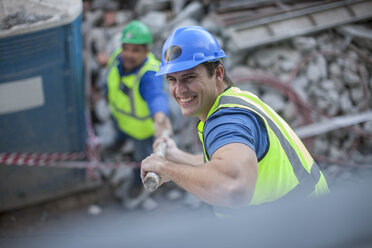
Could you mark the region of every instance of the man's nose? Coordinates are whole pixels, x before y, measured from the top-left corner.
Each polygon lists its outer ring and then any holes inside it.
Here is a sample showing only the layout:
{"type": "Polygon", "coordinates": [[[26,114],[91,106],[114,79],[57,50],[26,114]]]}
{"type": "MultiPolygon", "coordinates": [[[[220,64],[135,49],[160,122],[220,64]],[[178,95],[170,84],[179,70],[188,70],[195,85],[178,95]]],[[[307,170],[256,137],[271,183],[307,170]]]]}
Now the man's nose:
{"type": "Polygon", "coordinates": [[[181,81],[178,81],[175,83],[176,91],[177,94],[181,94],[187,91],[187,88],[185,84],[180,82],[181,81]]]}

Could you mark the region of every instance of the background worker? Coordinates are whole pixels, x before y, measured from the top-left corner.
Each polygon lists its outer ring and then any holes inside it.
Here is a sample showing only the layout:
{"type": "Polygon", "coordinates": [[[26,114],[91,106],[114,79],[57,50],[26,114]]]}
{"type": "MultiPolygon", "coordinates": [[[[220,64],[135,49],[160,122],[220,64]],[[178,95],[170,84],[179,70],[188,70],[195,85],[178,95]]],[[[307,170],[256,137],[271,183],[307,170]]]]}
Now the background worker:
{"type": "Polygon", "coordinates": [[[154,146],[161,142],[167,142],[167,148],[165,158],[152,154],[142,162],[141,175],[143,180],[147,172],[153,171],[159,175],[161,179],[160,183],[172,181],[211,205],[222,207],[234,208],[260,204],[292,196],[297,196],[305,198],[311,195],[317,195],[328,192],[328,187],[325,179],[315,162],[300,140],[284,120],[267,105],[250,92],[243,91],[233,85],[232,81],[228,77],[220,59],[226,57],[216,40],[208,31],[201,27],[192,26],[177,28],[166,41],[163,47],[160,69],[157,75],[165,75],[169,83],[169,91],[179,105],[183,115],[199,117],[200,121],[197,127],[204,151],[204,156],[189,154],[180,150],[172,139],[166,138],[161,138],[156,141],[154,146]]]}
{"type": "MultiPolygon", "coordinates": [[[[142,160],[152,152],[153,135],[158,137],[164,130],[168,130],[171,134],[171,125],[168,116],[168,101],[167,96],[163,90],[163,83],[162,78],[155,76],[160,63],[149,50],[149,46],[152,42],[152,36],[148,27],[140,21],[134,20],[127,25],[123,30],[121,40],[122,46],[115,51],[108,62],[109,70],[107,78],[107,98],[114,122],[117,129],[117,137],[110,150],[118,150],[123,144],[125,140],[129,138],[134,141],[134,161],[140,162],[142,160]]],[[[140,168],[134,170],[134,182],[129,188],[130,193],[125,196],[136,198],[140,196],[143,190],[140,174],[140,168]]],[[[129,203],[130,199],[123,199],[129,203]]]]}

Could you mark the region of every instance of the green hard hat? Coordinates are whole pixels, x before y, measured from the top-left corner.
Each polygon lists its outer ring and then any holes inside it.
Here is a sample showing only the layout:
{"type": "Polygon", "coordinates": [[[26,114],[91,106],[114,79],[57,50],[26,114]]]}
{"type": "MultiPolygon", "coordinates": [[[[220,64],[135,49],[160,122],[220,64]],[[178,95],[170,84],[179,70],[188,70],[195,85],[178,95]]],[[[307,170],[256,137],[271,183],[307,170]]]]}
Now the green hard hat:
{"type": "Polygon", "coordinates": [[[122,32],[121,43],[136,44],[151,44],[152,42],[152,35],[150,29],[143,23],[137,20],[133,20],[135,21],[131,21],[128,25],[126,25],[122,32]]]}

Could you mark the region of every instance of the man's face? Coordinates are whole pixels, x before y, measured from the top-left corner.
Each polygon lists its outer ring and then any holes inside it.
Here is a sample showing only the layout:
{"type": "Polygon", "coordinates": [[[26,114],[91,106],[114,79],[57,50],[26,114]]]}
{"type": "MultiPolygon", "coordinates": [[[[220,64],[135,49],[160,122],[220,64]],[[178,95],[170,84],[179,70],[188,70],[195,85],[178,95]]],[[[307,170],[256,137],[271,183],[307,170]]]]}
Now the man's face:
{"type": "Polygon", "coordinates": [[[181,111],[184,116],[197,116],[200,120],[205,121],[206,117],[216,98],[219,94],[216,74],[210,77],[206,69],[203,65],[199,65],[191,69],[168,74],[166,77],[169,83],[169,90],[171,94],[180,106],[181,111]]]}
{"type": "Polygon", "coordinates": [[[148,50],[147,52],[147,48],[145,45],[129,44],[122,44],[122,48],[121,57],[122,57],[124,70],[127,72],[132,70],[141,65],[144,61],[146,57],[148,50]]]}

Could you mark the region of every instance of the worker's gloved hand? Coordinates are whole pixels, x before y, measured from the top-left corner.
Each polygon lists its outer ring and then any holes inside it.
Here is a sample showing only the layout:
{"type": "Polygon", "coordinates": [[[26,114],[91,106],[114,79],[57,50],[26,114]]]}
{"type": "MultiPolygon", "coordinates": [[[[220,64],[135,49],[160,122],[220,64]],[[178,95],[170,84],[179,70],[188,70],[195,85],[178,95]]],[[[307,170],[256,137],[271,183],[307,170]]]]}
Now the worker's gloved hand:
{"type": "Polygon", "coordinates": [[[161,112],[157,112],[154,116],[154,123],[155,133],[155,137],[158,138],[165,132],[163,131],[167,131],[169,136],[172,136],[173,132],[172,133],[172,128],[171,123],[169,119],[165,114],[161,112]]]}

